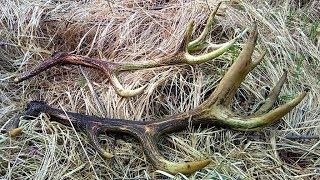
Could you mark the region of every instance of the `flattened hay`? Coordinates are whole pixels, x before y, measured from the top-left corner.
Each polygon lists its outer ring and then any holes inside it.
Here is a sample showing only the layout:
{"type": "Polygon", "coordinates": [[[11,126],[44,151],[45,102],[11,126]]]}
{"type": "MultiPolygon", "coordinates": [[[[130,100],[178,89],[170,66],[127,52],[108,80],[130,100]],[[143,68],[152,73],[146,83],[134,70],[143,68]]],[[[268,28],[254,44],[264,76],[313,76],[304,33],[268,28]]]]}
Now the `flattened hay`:
{"type": "Polygon", "coordinates": [[[137,0],[109,1],[100,0],[82,1],[1,0],[0,15],[0,179],[202,179],[320,179],[320,28],[320,1],[306,1],[212,1],[141,1],[137,0]],[[94,117],[104,118],[104,122],[94,117]],[[64,119],[57,122],[55,118],[64,119]]]}

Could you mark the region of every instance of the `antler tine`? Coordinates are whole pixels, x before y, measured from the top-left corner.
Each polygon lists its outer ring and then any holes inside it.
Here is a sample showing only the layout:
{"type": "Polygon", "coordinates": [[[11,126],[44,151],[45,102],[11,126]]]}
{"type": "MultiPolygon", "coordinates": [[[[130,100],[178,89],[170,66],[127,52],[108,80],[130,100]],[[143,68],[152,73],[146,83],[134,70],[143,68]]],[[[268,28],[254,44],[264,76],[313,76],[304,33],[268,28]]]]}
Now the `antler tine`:
{"type": "Polygon", "coordinates": [[[152,163],[156,168],[164,170],[172,174],[176,174],[180,173],[185,174],[190,174],[198,170],[203,168],[208,165],[211,161],[212,160],[203,160],[190,162],[178,163],[172,162],[165,159],[161,154],[158,149],[157,144],[156,146],[157,141],[156,139],[149,135],[144,134],[144,135],[139,136],[139,138],[144,147],[144,151],[145,153],[149,158],[152,162],[152,163]]]}
{"type": "Polygon", "coordinates": [[[114,156],[113,154],[106,151],[100,144],[98,138],[98,131],[101,129],[97,126],[93,125],[87,125],[87,128],[85,130],[87,134],[89,141],[92,145],[98,152],[103,158],[109,159],[113,157],[114,156]]]}
{"type": "Polygon", "coordinates": [[[148,85],[144,85],[136,89],[131,90],[123,88],[123,87],[114,73],[110,74],[110,81],[114,88],[117,93],[118,94],[123,97],[132,97],[142,93],[143,91],[147,86],[148,85]]]}
{"type": "Polygon", "coordinates": [[[256,25],[255,25],[243,49],[239,55],[237,59],[228,70],[220,82],[215,90],[206,101],[206,105],[210,106],[214,104],[223,106],[228,107],[231,103],[237,90],[241,83],[252,68],[253,66],[251,59],[256,43],[257,37],[257,29],[256,25]]]}
{"type": "Polygon", "coordinates": [[[260,115],[264,113],[265,113],[270,110],[270,109],[276,101],[285,82],[287,78],[287,72],[285,69],[284,72],[280,79],[277,83],[275,87],[273,88],[269,94],[267,99],[263,102],[262,106],[253,114],[257,115],[260,115]]]}
{"type": "Polygon", "coordinates": [[[269,112],[258,116],[248,117],[231,116],[227,117],[225,116],[227,115],[222,112],[220,112],[220,117],[218,117],[219,112],[217,111],[211,115],[215,116],[215,118],[210,117],[215,120],[219,125],[230,128],[231,129],[243,131],[248,131],[257,130],[272,124],[278,121],[279,120],[289,112],[302,101],[307,94],[308,90],[306,90],[306,91],[302,93],[294,99],[289,102],[288,102],[269,112]]]}
{"type": "Polygon", "coordinates": [[[191,38],[195,23],[195,21],[194,20],[190,21],[187,25],[187,27],[184,34],[182,42],[180,45],[179,51],[182,52],[188,52],[188,47],[190,43],[191,38]]]}
{"type": "Polygon", "coordinates": [[[205,27],[198,38],[192,41],[188,44],[188,50],[191,51],[201,44],[203,44],[211,30],[214,20],[214,18],[219,8],[222,3],[223,2],[219,2],[213,11],[212,11],[208,17],[205,27]]]}
{"type": "Polygon", "coordinates": [[[205,54],[199,55],[192,55],[187,52],[185,54],[186,63],[193,65],[194,64],[200,64],[208,61],[218,57],[224,53],[232,47],[237,40],[245,34],[248,30],[248,28],[246,29],[234,38],[231,40],[227,42],[222,44],[218,49],[212,51],[205,54]]]}
{"type": "MultiPolygon", "coordinates": [[[[246,33],[248,29],[245,30],[237,36],[228,42],[219,44],[215,44],[209,41],[206,41],[211,30],[214,22],[214,18],[217,13],[219,8],[222,3],[222,1],[217,4],[216,8],[212,11],[208,17],[205,27],[198,38],[192,41],[188,44],[188,50],[187,52],[191,53],[195,52],[208,48],[215,50],[219,49],[221,50],[225,49],[229,49],[236,41],[246,33]]],[[[213,58],[215,57],[213,56],[212,56],[213,58]]]]}

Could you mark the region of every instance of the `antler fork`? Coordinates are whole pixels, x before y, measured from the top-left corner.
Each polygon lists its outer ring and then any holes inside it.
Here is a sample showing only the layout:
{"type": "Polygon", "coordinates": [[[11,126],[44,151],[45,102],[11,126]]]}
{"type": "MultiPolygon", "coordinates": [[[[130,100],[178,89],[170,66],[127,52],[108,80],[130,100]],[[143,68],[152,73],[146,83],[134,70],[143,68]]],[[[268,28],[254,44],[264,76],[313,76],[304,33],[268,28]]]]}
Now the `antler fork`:
{"type": "Polygon", "coordinates": [[[72,125],[77,129],[86,132],[93,145],[102,156],[110,159],[113,155],[102,148],[98,141],[97,136],[99,132],[109,132],[126,133],[136,138],[143,146],[145,154],[156,168],[175,174],[178,173],[189,174],[208,165],[210,161],[209,159],[191,162],[176,163],[167,160],[162,156],[157,147],[158,139],[165,134],[188,128],[190,120],[193,125],[202,124],[215,125],[225,127],[236,130],[244,131],[257,130],[276,122],[284,116],[303,100],[306,95],[308,90],[306,90],[294,99],[286,103],[275,109],[270,110],[275,102],[286,79],[286,72],[285,72],[262,105],[256,112],[249,116],[245,117],[237,115],[230,110],[231,103],[239,86],[249,72],[261,62],[264,54],[257,61],[252,61],[251,57],[255,47],[257,38],[256,26],[251,33],[243,49],[235,62],[231,66],[209,98],[192,111],[168,117],[158,122],[153,122],[131,121],[130,120],[102,118],[77,114],[77,113],[66,112],[50,107],[45,102],[33,101],[29,103],[26,109],[25,115],[30,116],[37,116],[41,113],[46,113],[51,116],[51,120],[57,121],[65,125],[72,125]]]}

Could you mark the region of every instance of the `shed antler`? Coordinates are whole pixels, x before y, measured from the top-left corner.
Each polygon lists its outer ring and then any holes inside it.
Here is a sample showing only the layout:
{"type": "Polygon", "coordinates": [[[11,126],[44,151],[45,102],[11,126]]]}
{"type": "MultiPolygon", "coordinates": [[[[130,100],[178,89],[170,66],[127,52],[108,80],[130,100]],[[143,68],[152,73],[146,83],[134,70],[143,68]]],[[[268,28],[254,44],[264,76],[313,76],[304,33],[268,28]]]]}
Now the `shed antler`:
{"type": "Polygon", "coordinates": [[[216,14],[221,3],[219,3],[215,10],[209,15],[206,26],[200,36],[196,40],[189,42],[194,26],[194,22],[189,23],[183,40],[178,50],[170,55],[166,57],[158,59],[130,63],[128,62],[111,62],[68,53],[56,53],[52,55],[52,57],[47,59],[37,67],[31,71],[25,73],[13,80],[18,83],[30,78],[54,66],[59,65],[73,64],[74,65],[80,65],[101,70],[106,74],[115,90],[121,97],[131,97],[140,94],[145,89],[146,85],[133,90],[126,89],[122,86],[117,77],[118,72],[131,71],[170,65],[187,64],[191,65],[203,63],[213,59],[221,55],[229,49],[247,30],[244,31],[233,39],[223,44],[213,44],[206,41],[207,37],[210,32],[213,22],[214,17],[216,14]],[[214,49],[211,52],[200,55],[191,55],[190,53],[196,52],[208,47],[214,49]]]}
{"type": "MultiPolygon", "coordinates": [[[[289,102],[273,110],[270,110],[277,98],[286,78],[286,71],[276,85],[263,105],[253,114],[247,117],[237,115],[230,110],[230,106],[238,88],[245,77],[262,60],[264,53],[257,61],[252,61],[251,58],[256,44],[257,34],[256,28],[254,28],[238,58],[231,66],[209,98],[192,111],[168,117],[158,122],[150,122],[134,121],[119,119],[102,118],[77,114],[77,113],[66,112],[50,107],[45,102],[33,101],[29,103],[26,109],[25,115],[30,116],[38,116],[40,112],[49,114],[52,120],[57,121],[65,125],[72,125],[77,129],[86,132],[93,145],[102,156],[110,159],[113,155],[102,148],[97,139],[98,133],[105,132],[126,133],[136,138],[143,146],[145,154],[156,168],[175,174],[178,173],[189,174],[208,165],[210,161],[209,159],[191,162],[176,163],[167,160],[162,156],[157,147],[157,143],[160,137],[165,134],[180,131],[178,130],[186,129],[191,121],[192,125],[206,124],[220,126],[242,131],[256,130],[264,127],[276,122],[295,107],[299,103],[303,100],[307,93],[307,90],[289,102]]],[[[92,63],[89,66],[99,66],[92,63]]],[[[85,59],[89,61],[92,59],[85,59]]],[[[68,58],[74,57],[67,56],[68,58]]]]}

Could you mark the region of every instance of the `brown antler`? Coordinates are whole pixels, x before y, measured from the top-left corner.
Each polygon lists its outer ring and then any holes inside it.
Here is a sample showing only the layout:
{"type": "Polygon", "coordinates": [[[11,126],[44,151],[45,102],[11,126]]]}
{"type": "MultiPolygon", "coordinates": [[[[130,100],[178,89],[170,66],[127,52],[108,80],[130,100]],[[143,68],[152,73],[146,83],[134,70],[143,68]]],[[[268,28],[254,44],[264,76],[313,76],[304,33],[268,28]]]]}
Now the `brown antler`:
{"type": "MultiPolygon", "coordinates": [[[[246,131],[259,129],[274,123],[279,120],[299,103],[303,100],[307,93],[307,90],[297,97],[289,102],[273,110],[269,111],[277,98],[286,78],[286,71],[276,86],[272,89],[268,98],[255,113],[247,117],[238,116],[230,110],[230,105],[238,88],[245,77],[262,59],[265,53],[256,61],[252,61],[251,57],[256,44],[257,32],[255,27],[251,33],[245,45],[238,58],[223,77],[219,84],[209,98],[192,111],[169,117],[157,122],[147,122],[118,119],[101,118],[77,114],[77,113],[66,112],[52,108],[42,102],[33,101],[27,105],[25,115],[36,116],[41,112],[49,114],[52,120],[57,121],[65,125],[73,125],[76,129],[85,131],[93,145],[102,156],[107,158],[111,158],[112,154],[104,150],[99,144],[97,138],[97,134],[101,132],[110,132],[125,133],[134,137],[142,143],[145,154],[156,168],[175,174],[178,173],[189,174],[204,167],[210,163],[210,159],[191,162],[177,163],[168,161],[162,156],[157,147],[158,138],[165,134],[185,129],[189,126],[190,120],[193,125],[202,124],[216,125],[236,130],[246,131]]],[[[101,67],[99,64],[89,63],[88,67],[97,66],[101,67]]],[[[92,61],[88,58],[85,58],[86,61],[92,61]]],[[[75,56],[67,56],[68,59],[75,56]]]]}
{"type": "Polygon", "coordinates": [[[74,55],[69,53],[56,53],[52,55],[52,57],[47,59],[33,70],[25,73],[13,80],[18,83],[34,76],[54,66],[59,65],[73,64],[74,65],[80,65],[101,70],[106,74],[115,90],[120,96],[127,97],[138,95],[144,90],[147,85],[141,87],[133,90],[124,89],[116,75],[120,72],[137,70],[149,68],[153,68],[162,66],[184,64],[189,64],[191,65],[203,63],[213,59],[221,55],[229,49],[247,30],[246,30],[227,43],[219,44],[213,44],[206,41],[208,35],[212,26],[214,17],[221,3],[219,3],[215,10],[210,14],[205,27],[202,33],[196,40],[189,42],[190,37],[192,33],[194,24],[193,22],[189,23],[184,38],[178,51],[166,57],[158,59],[130,63],[126,62],[111,62],[104,60],[96,59],[78,55],[74,55]],[[192,55],[188,53],[199,51],[205,48],[209,48],[214,49],[210,52],[202,55],[192,55]]]}

